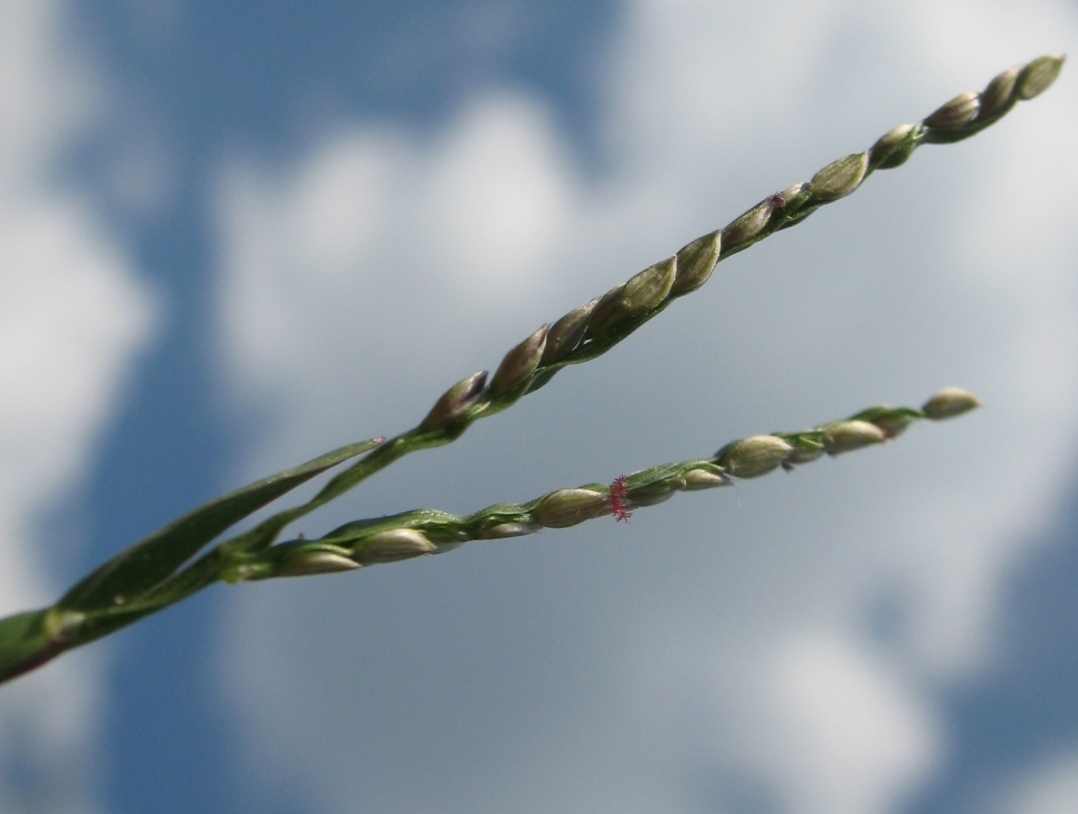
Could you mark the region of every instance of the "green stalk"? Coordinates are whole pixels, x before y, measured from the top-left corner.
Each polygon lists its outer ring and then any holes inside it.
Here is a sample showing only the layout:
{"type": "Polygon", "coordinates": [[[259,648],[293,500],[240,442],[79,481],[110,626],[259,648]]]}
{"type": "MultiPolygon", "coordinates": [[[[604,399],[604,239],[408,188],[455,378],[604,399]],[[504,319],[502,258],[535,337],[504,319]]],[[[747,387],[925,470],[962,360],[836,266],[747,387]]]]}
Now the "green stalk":
{"type": "Polygon", "coordinates": [[[228,583],[340,571],[449,551],[468,541],[501,539],[532,534],[546,528],[565,528],[609,514],[626,521],[634,509],[662,503],[682,491],[698,491],[732,484],[734,480],[759,477],[780,468],[790,471],[826,455],[835,456],[896,439],[910,424],[925,419],[936,421],[961,415],[981,405],[977,398],[963,390],[949,388],[933,396],[922,408],[875,406],[847,418],[799,432],[777,432],[728,443],[711,457],[655,466],[616,479],[612,484],[590,483],[583,486],[556,490],[524,503],[500,503],[465,516],[432,509],[418,509],[389,516],[350,522],[317,539],[295,538],[254,554],[237,555],[221,575],[228,583]]]}
{"type": "MultiPolygon", "coordinates": [[[[37,667],[62,652],[101,637],[191,595],[213,583],[336,571],[433,552],[469,539],[484,539],[573,524],[595,512],[602,514],[644,505],[679,491],[720,484],[712,479],[755,477],[759,468],[800,465],[822,451],[834,451],[844,432],[848,443],[888,429],[874,417],[843,422],[840,435],[826,436],[822,428],[799,434],[762,436],[729,446],[711,459],[657,467],[625,478],[613,500],[609,487],[594,485],[553,493],[526,504],[504,504],[464,518],[421,510],[396,527],[392,518],[350,524],[343,536],[273,544],[285,526],[331,501],[406,454],[452,442],[478,419],[500,412],[546,384],[561,368],[599,357],[674,302],[703,286],[719,261],[803,220],[818,208],[853,193],[874,170],[900,167],[921,144],[948,144],[969,137],[1000,119],[1019,101],[1035,98],[1052,84],[1063,66],[1063,56],[1044,56],[996,76],[983,91],[959,95],[920,122],[893,128],[866,151],[836,160],[805,181],[765,199],[722,228],[690,242],[670,258],[654,264],[613,289],[538,330],[506,354],[490,381],[484,371],[455,384],[438,400],[418,426],[384,443],[383,438],[352,445],[209,502],[116,556],[68,591],[54,606],[0,619],[0,683],[37,667]],[[253,512],[330,467],[366,452],[363,457],[328,482],[308,503],[275,514],[248,531],[227,540],[184,567],[206,545],[253,512]]],[[[881,408],[892,422],[901,418],[881,408]]]]}

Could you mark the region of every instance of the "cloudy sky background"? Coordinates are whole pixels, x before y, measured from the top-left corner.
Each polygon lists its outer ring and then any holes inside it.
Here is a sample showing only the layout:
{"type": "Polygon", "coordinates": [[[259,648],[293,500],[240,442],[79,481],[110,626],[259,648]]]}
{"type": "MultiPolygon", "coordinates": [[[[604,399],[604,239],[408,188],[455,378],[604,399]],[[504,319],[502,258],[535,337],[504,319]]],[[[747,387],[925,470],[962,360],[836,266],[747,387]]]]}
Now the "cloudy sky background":
{"type": "MultiPolygon", "coordinates": [[[[719,266],[711,281],[601,359],[573,369],[448,447],[412,456],[293,530],[315,536],[346,520],[428,506],[461,512],[709,453],[730,439],[781,428],[802,429],[878,402],[918,404],[945,384],[974,389],[987,407],[955,423],[914,427],[896,444],[639,511],[628,526],[607,520],[352,575],[216,589],[0,690],[0,808],[5,811],[514,812],[979,812],[1037,814],[1066,811],[1078,792],[1078,556],[1075,451],[1078,446],[1078,240],[1073,229],[1078,92],[1068,67],[1053,90],[967,143],[920,149],[905,167],[871,177],[855,195],[719,266]]],[[[1048,51],[1074,51],[1078,4],[1059,2],[592,3],[324,4],[3,0],[0,4],[0,246],[4,283],[0,306],[0,613],[43,605],[101,560],[215,493],[348,442],[412,427],[449,383],[496,363],[521,338],[779,190],[1013,65],[1048,51]]]]}

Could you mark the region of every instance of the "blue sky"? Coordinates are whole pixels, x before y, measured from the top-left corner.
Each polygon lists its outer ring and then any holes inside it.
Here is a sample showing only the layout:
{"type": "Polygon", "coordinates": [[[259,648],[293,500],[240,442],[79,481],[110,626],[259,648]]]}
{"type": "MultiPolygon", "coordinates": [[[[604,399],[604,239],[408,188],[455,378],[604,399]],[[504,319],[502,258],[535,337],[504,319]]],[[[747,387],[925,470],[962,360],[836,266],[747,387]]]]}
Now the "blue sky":
{"type": "MultiPolygon", "coordinates": [[[[446,447],[409,458],[293,531],[315,536],[346,520],[426,506],[462,512],[711,452],[733,437],[816,424],[878,402],[917,403],[945,384],[972,388],[987,407],[959,422],[914,428],[896,444],[637,512],[628,526],[605,521],[345,576],[217,588],[0,690],[0,808],[5,811],[536,812],[1063,812],[1078,791],[1075,623],[1078,290],[1071,196],[1077,99],[1068,67],[1055,88],[968,143],[921,149],[903,169],[874,175],[856,195],[721,265],[710,282],[601,359],[563,373],[544,389],[446,447]]],[[[42,605],[104,558],[220,491],[351,441],[410,428],[448,384],[495,363],[523,336],[779,190],[1022,60],[1074,48],[1078,7],[1062,2],[779,2],[754,5],[700,2],[323,4],[8,1],[1,7],[0,248],[7,269],[0,313],[0,519],[0,613],[42,605]]]]}

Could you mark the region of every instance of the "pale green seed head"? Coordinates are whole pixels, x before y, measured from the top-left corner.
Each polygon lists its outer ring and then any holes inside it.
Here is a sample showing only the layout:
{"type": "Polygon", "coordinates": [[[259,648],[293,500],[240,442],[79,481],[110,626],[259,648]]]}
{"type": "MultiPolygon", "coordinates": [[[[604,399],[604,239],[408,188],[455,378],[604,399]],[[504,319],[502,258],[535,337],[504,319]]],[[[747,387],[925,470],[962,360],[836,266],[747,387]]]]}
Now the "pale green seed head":
{"type": "Polygon", "coordinates": [[[625,287],[624,283],[613,288],[600,297],[591,313],[585,333],[585,338],[597,338],[604,335],[624,318],[624,313],[621,303],[625,287]]]}
{"type": "Polygon", "coordinates": [[[626,509],[656,505],[672,498],[676,492],[684,487],[684,482],[680,479],[663,481],[631,489],[629,492],[626,509]]]}
{"type": "Polygon", "coordinates": [[[724,486],[732,485],[732,481],[727,477],[721,474],[702,469],[694,469],[686,473],[683,478],[683,489],[686,491],[695,491],[724,486]]]}
{"type": "Polygon", "coordinates": [[[676,275],[676,255],[655,264],[633,276],[625,284],[621,302],[622,308],[628,315],[636,316],[648,313],[663,303],[669,295],[676,275]]]}
{"type": "Polygon", "coordinates": [[[719,229],[693,241],[680,249],[676,255],[677,264],[674,282],[671,288],[671,294],[675,296],[686,294],[702,286],[710,277],[718,261],[721,250],[722,233],[719,229]]]}
{"type": "Polygon", "coordinates": [[[868,168],[868,153],[864,152],[847,156],[829,164],[814,175],[809,183],[815,202],[831,202],[851,194],[862,183],[868,168]]]}
{"type": "Polygon", "coordinates": [[[884,170],[902,165],[911,156],[917,145],[917,133],[922,130],[921,125],[905,124],[894,128],[879,139],[869,150],[869,164],[884,170]]]}
{"type": "Polygon", "coordinates": [[[476,403],[483,390],[488,375],[486,371],[481,371],[460,381],[443,394],[419,426],[419,431],[427,431],[441,429],[454,423],[465,412],[476,403]]]}
{"type": "Polygon", "coordinates": [[[827,428],[823,436],[823,442],[824,448],[828,454],[833,456],[883,442],[887,439],[884,431],[874,424],[860,420],[850,420],[834,424],[827,428]]]}
{"type": "Polygon", "coordinates": [[[518,386],[527,380],[535,371],[539,364],[545,348],[548,326],[544,325],[520,344],[511,350],[504,358],[492,380],[489,389],[492,395],[499,395],[518,386]]]}
{"type": "Polygon", "coordinates": [[[393,562],[433,553],[437,548],[431,540],[421,532],[411,528],[403,528],[378,532],[357,542],[353,555],[358,562],[365,565],[369,564],[393,562]]]}
{"type": "Polygon", "coordinates": [[[1028,100],[1034,98],[1042,93],[1052,85],[1058,76],[1065,60],[1065,55],[1046,55],[1034,60],[1023,68],[1017,80],[1016,87],[1016,95],[1023,100],[1028,100]]]}
{"type": "Polygon", "coordinates": [[[554,323],[548,331],[544,352],[541,361],[545,365],[557,362],[573,351],[579,345],[585,334],[586,328],[600,299],[596,298],[568,313],[554,323]]]}
{"type": "Polygon", "coordinates": [[[981,94],[979,118],[983,120],[989,119],[1006,111],[1015,101],[1015,88],[1017,80],[1022,69],[1019,65],[1001,73],[992,80],[981,94]]]}
{"type": "Polygon", "coordinates": [[[666,492],[643,495],[639,498],[628,501],[626,508],[630,510],[639,507],[647,507],[657,505],[673,498],[678,490],[671,490],[666,492]]]}
{"type": "Polygon", "coordinates": [[[954,98],[935,111],[924,120],[924,124],[931,129],[948,132],[959,131],[966,127],[978,114],[980,110],[980,93],[969,91],[954,98]]]}
{"type": "Polygon", "coordinates": [[[273,576],[304,576],[329,573],[336,573],[354,570],[360,567],[358,563],[341,553],[323,550],[314,550],[299,553],[296,557],[292,557],[274,572],[273,576]]]}
{"type": "Polygon", "coordinates": [[[737,218],[721,230],[722,250],[728,254],[743,244],[756,238],[768,224],[774,209],[770,199],[766,199],[737,218]]]}
{"type": "Polygon", "coordinates": [[[476,534],[476,538],[489,540],[510,538],[532,534],[541,530],[544,526],[534,523],[503,522],[486,527],[476,534]]]}
{"type": "Polygon", "coordinates": [[[758,435],[735,442],[719,451],[716,462],[728,475],[743,479],[758,477],[771,472],[786,460],[794,448],[784,440],[772,435],[758,435]]]}
{"type": "Polygon", "coordinates": [[[811,200],[811,191],[807,183],[797,183],[771,196],[768,200],[775,211],[793,213],[799,210],[803,204],[811,200]]]}
{"type": "Polygon", "coordinates": [[[676,273],[676,256],[653,265],[635,275],[625,283],[612,289],[600,298],[591,314],[585,334],[589,338],[602,338],[627,321],[645,315],[661,305],[670,294],[676,273]]]}
{"type": "Polygon", "coordinates": [[[542,500],[533,513],[534,520],[546,528],[562,528],[572,526],[585,521],[613,513],[609,495],[587,489],[563,489],[552,493],[542,500]]]}
{"type": "Polygon", "coordinates": [[[931,420],[939,420],[959,416],[982,405],[981,401],[971,393],[963,389],[951,386],[940,391],[927,401],[922,408],[924,415],[931,420]]]}

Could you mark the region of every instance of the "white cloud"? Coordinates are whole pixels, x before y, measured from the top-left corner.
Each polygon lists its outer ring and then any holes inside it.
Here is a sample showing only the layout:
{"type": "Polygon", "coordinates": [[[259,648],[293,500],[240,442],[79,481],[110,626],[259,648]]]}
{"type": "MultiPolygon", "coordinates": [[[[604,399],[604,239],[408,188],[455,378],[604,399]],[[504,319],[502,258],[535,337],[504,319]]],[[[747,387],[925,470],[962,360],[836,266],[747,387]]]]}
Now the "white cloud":
{"type": "MultiPolygon", "coordinates": [[[[880,400],[919,400],[941,385],[966,385],[986,398],[986,410],[948,425],[915,427],[896,444],[711,495],[684,497],[635,517],[629,528],[600,525],[355,576],[240,591],[226,643],[231,685],[249,726],[255,770],[299,785],[328,810],[363,799],[371,810],[696,811],[704,773],[746,773],[784,811],[887,812],[929,772],[947,739],[932,711],[932,682],[974,671],[991,653],[992,616],[1005,570],[1052,511],[1073,461],[1077,349],[1073,242],[1060,238],[1074,172],[1066,139],[1076,126],[1066,72],[1058,88],[962,146],[922,148],[906,167],[872,177],[854,197],[722,265],[711,282],[602,360],[574,370],[449,448],[401,462],[323,521],[429,506],[462,511],[667,460],[705,454],[733,436],[823,421],[880,400]],[[865,609],[891,596],[901,617],[889,642],[871,644],[865,609]]],[[[628,5],[609,66],[601,128],[608,174],[591,180],[577,170],[542,101],[513,90],[478,93],[429,141],[384,124],[342,124],[283,169],[229,168],[221,185],[222,327],[233,359],[225,374],[242,405],[273,411],[277,422],[247,464],[252,476],[303,459],[332,444],[410,427],[449,383],[492,364],[518,338],[780,189],[1013,64],[1073,40],[1077,24],[1062,4],[938,3],[892,7],[839,2],[770,4],[640,3],[628,5]]]]}
{"type": "MultiPolygon", "coordinates": [[[[223,182],[219,206],[226,233],[224,299],[230,312],[223,322],[227,345],[236,358],[229,379],[238,390],[271,388],[275,401],[290,390],[299,398],[311,387],[323,392],[322,410],[338,417],[305,432],[333,432],[356,413],[350,397],[359,382],[386,380],[385,366],[399,363],[383,344],[386,320],[392,320],[412,350],[413,363],[437,378],[417,392],[435,395],[447,364],[460,364],[457,346],[476,326],[466,322],[451,327],[453,338],[440,336],[464,303],[475,309],[490,309],[490,324],[512,325],[529,312],[521,306],[552,287],[540,275],[564,253],[560,248],[574,207],[569,171],[545,110],[531,99],[496,95],[476,100],[437,144],[423,144],[408,134],[388,127],[348,128],[313,146],[309,160],[273,177],[241,164],[223,182]],[[348,340],[337,345],[326,340],[335,332],[348,340]],[[358,274],[360,268],[377,269],[376,273],[358,274]]],[[[385,406],[415,404],[413,393],[385,393],[385,406]]]]}
{"type": "MultiPolygon", "coordinates": [[[[0,549],[0,615],[38,607],[53,601],[59,589],[41,556],[40,517],[77,483],[116,404],[134,353],[146,343],[153,321],[153,301],[144,285],[138,283],[119,243],[100,223],[88,203],[58,179],[57,163],[90,121],[95,89],[91,72],[73,62],[71,43],[63,33],[64,6],[54,2],[7,2],[0,11],[0,180],[0,260],[4,269],[0,316],[0,522],[6,537],[0,549]]],[[[3,688],[0,698],[0,768],[19,767],[24,782],[0,789],[0,808],[13,813],[41,806],[62,812],[93,811],[94,738],[101,703],[100,656],[77,654],[3,688]]]]}
{"type": "Polygon", "coordinates": [[[1071,753],[1051,757],[1016,778],[1012,778],[1009,785],[991,789],[984,802],[984,810],[1005,814],[1064,814],[1072,809],[1078,796],[1078,755],[1071,753]]]}
{"type": "MultiPolygon", "coordinates": [[[[928,716],[922,699],[905,684],[903,674],[868,653],[848,636],[838,639],[829,634],[822,637],[805,637],[780,646],[771,684],[762,691],[775,703],[776,735],[787,754],[780,765],[790,774],[784,778],[785,810],[793,812],[860,811],[868,812],[893,810],[895,789],[909,788],[911,781],[922,779],[936,754],[937,723],[928,716]]],[[[755,767],[761,773],[767,763],[755,767]]]]}

